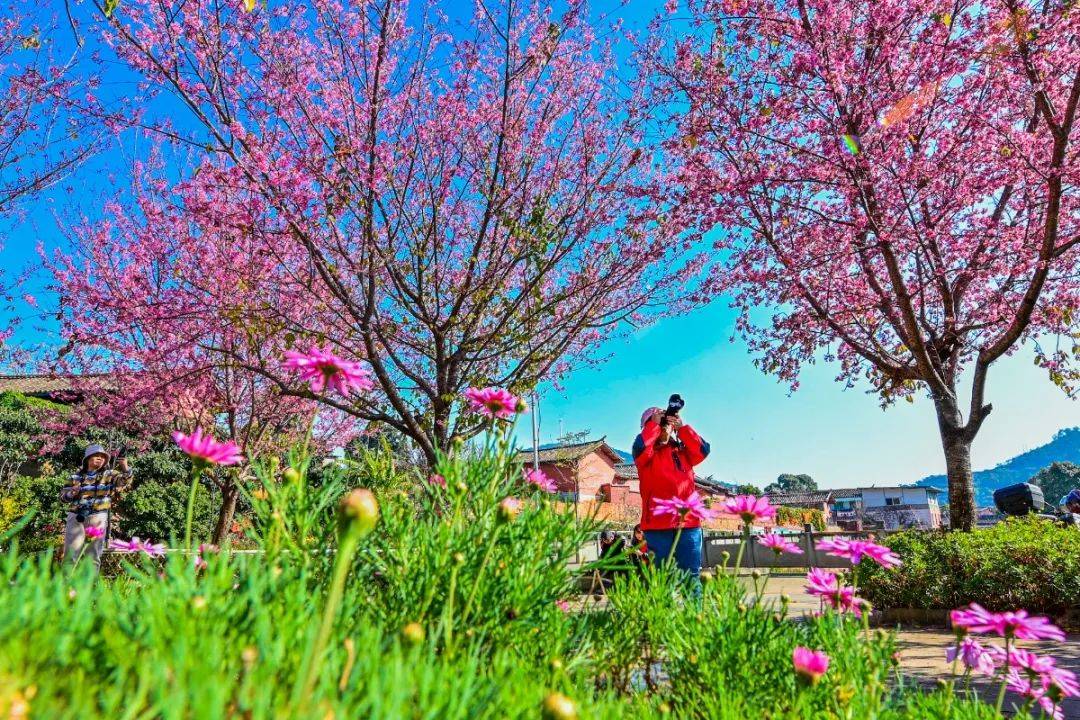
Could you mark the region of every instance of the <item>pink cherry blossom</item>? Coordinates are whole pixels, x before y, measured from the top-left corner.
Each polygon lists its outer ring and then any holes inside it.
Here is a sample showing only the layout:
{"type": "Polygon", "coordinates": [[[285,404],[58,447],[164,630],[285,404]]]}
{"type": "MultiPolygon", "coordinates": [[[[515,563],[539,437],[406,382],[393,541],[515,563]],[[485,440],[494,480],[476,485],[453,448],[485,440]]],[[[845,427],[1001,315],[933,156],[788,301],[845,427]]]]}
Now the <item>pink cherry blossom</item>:
{"type": "Polygon", "coordinates": [[[767,497],[758,497],[751,495],[738,495],[723,501],[723,512],[738,516],[748,525],[764,520],[770,520],[775,518],[777,511],[769,502],[767,497]]]}
{"type": "Polygon", "coordinates": [[[105,533],[104,529],[96,526],[87,526],[84,531],[87,539],[94,540],[102,538],[105,533]]]}
{"type": "Polygon", "coordinates": [[[995,634],[1003,637],[1024,640],[1065,640],[1065,634],[1047,618],[1042,616],[1030,616],[1025,610],[1021,610],[998,613],[987,611],[976,603],[972,603],[967,610],[953,610],[952,615],[953,626],[978,634],[995,634]]]}
{"type": "Polygon", "coordinates": [[[540,469],[536,468],[525,471],[525,478],[527,482],[537,487],[543,491],[549,493],[555,493],[558,489],[556,481],[549,477],[540,469]]]}
{"type": "Polygon", "coordinates": [[[795,672],[804,680],[811,683],[816,683],[828,670],[830,658],[827,654],[821,651],[815,651],[809,648],[798,646],[793,651],[792,658],[795,672]]]}
{"type": "Polygon", "coordinates": [[[505,389],[489,387],[484,389],[468,388],[464,394],[473,412],[493,418],[510,419],[518,412],[521,400],[505,389]]]}
{"type": "Polygon", "coordinates": [[[243,462],[243,457],[239,448],[235,442],[229,441],[223,443],[217,441],[210,435],[204,435],[201,428],[197,428],[190,436],[178,431],[174,432],[172,436],[178,447],[184,452],[191,457],[196,464],[211,465],[235,465],[243,462]]]}
{"type": "Polygon", "coordinates": [[[372,389],[374,384],[367,369],[359,363],[342,359],[333,354],[330,350],[313,347],[306,352],[286,351],[283,365],[286,369],[295,371],[300,378],[308,382],[313,393],[322,393],[326,388],[347,396],[354,392],[364,392],[372,389]]]}
{"type": "Polygon", "coordinates": [[[804,553],[797,544],[781,535],[774,533],[769,533],[759,537],[758,541],[760,545],[772,549],[778,556],[782,553],[799,554],[804,553]]]}
{"type": "Polygon", "coordinates": [[[816,546],[817,550],[832,555],[848,559],[855,565],[859,564],[863,557],[869,557],[879,564],[886,568],[893,568],[902,564],[900,558],[887,547],[869,541],[857,540],[851,540],[841,537],[836,537],[819,541],[816,546]]]}
{"type": "Polygon", "coordinates": [[[654,501],[654,514],[672,516],[682,521],[688,518],[699,521],[707,521],[712,519],[716,516],[716,512],[706,506],[704,500],[698,491],[694,491],[685,499],[674,497],[654,501]]]}

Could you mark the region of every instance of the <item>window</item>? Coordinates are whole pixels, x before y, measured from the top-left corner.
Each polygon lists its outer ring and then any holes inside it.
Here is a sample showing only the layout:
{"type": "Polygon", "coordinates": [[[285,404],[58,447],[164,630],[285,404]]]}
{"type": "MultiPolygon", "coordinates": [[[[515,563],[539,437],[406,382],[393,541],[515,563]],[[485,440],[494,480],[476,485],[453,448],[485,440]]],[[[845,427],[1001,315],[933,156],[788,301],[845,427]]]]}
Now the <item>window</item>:
{"type": "Polygon", "coordinates": [[[891,497],[886,496],[885,501],[885,505],[888,506],[901,505],[901,497],[897,496],[891,497]]]}

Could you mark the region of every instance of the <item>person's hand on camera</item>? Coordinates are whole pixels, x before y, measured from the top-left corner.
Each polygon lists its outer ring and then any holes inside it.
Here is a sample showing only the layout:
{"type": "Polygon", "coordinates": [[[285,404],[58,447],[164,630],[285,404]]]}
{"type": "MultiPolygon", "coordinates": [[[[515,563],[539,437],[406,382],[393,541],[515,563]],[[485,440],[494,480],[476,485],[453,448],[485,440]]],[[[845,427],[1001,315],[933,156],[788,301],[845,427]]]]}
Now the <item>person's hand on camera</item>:
{"type": "Polygon", "coordinates": [[[128,463],[126,457],[120,457],[117,462],[118,469],[122,472],[127,473],[129,468],[128,463]]]}
{"type": "Polygon", "coordinates": [[[672,416],[669,416],[668,422],[668,426],[673,434],[674,433],[677,432],[684,424],[680,416],[676,415],[672,416]]]}

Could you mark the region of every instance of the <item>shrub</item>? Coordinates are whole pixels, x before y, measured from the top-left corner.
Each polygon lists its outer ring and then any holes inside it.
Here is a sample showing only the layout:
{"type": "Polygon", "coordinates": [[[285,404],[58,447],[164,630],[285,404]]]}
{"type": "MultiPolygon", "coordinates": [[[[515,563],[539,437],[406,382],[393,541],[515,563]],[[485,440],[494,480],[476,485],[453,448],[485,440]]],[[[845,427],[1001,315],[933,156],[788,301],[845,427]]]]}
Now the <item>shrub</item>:
{"type": "Polygon", "coordinates": [[[826,524],[824,514],[819,510],[815,509],[799,508],[784,506],[777,506],[777,524],[790,527],[795,526],[802,527],[809,523],[814,530],[820,532],[826,530],[826,524]]]}
{"type": "Polygon", "coordinates": [[[0,714],[32,686],[31,717],[101,717],[310,718],[345,717],[536,718],[545,698],[557,691],[573,700],[580,718],[881,718],[930,717],[955,720],[998,717],[990,707],[971,699],[894,684],[893,637],[834,614],[791,623],[782,606],[757,603],[730,577],[707,583],[700,601],[686,595],[681,579],[663,567],[618,579],[607,606],[566,613],[556,602],[568,598],[574,577],[566,561],[597,528],[534,488],[525,487],[505,447],[469,460],[442,461],[438,469],[448,485],[401,487],[387,458],[371,457],[363,466],[380,504],[379,524],[357,544],[336,527],[334,507],[350,483],[343,469],[325,468],[319,487],[304,482],[304,459],[292,456],[294,473],[280,473],[274,463],[256,464],[257,485],[245,489],[253,508],[252,535],[263,555],[208,554],[204,571],[195,569],[189,556],[174,554],[160,564],[143,556],[125,562],[118,577],[98,581],[85,565],[65,577],[44,558],[28,558],[13,550],[0,560],[0,714]],[[815,686],[802,687],[792,674],[791,653],[796,644],[826,650],[833,659],[828,673],[815,686]],[[499,502],[510,495],[525,500],[519,515],[499,513],[499,502]]]}
{"type": "Polygon", "coordinates": [[[1080,531],[1033,518],[1010,518],[992,527],[967,533],[908,531],[889,536],[882,541],[900,555],[904,564],[896,570],[885,572],[872,563],[861,563],[856,572],[856,581],[867,599],[880,607],[953,608],[975,602],[993,610],[1025,608],[1030,611],[1058,615],[1080,603],[1080,531]]]}

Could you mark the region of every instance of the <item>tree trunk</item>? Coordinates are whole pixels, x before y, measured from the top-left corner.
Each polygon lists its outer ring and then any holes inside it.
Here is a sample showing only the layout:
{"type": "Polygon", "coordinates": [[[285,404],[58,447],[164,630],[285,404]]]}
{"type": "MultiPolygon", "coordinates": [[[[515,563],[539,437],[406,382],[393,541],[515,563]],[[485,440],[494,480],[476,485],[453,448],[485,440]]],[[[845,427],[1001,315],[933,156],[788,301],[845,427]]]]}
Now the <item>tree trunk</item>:
{"type": "Polygon", "coordinates": [[[222,502],[218,517],[212,537],[212,543],[216,545],[220,545],[223,539],[227,534],[232,523],[235,513],[239,492],[235,484],[230,483],[222,489],[222,502]]]}
{"type": "Polygon", "coordinates": [[[936,406],[940,432],[946,465],[950,518],[950,526],[952,530],[971,531],[975,526],[975,496],[970,454],[972,438],[967,429],[960,422],[960,413],[952,402],[937,399],[936,406]]]}

